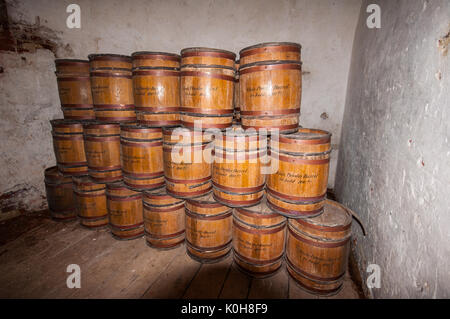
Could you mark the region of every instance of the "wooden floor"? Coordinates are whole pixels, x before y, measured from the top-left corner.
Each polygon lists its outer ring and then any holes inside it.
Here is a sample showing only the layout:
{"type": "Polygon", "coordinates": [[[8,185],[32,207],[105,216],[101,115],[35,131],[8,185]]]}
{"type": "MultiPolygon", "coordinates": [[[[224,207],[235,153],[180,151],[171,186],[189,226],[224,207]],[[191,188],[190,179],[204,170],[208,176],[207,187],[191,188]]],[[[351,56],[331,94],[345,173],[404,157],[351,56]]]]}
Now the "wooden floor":
{"type": "MultiPolygon", "coordinates": [[[[80,226],[76,221],[63,223],[52,221],[47,212],[17,218],[0,223],[0,298],[250,298],[318,298],[301,290],[289,276],[284,268],[272,277],[264,279],[252,279],[241,273],[233,263],[231,256],[215,264],[201,264],[189,258],[186,254],[184,245],[172,250],[160,251],[148,247],[143,238],[130,241],[118,241],[112,238],[107,229],[89,230],[80,226]],[[65,281],[69,275],[66,271],[68,264],[78,264],[81,269],[81,289],[68,289],[65,281]]],[[[358,290],[347,273],[342,291],[331,298],[359,298],[358,290]]]]}

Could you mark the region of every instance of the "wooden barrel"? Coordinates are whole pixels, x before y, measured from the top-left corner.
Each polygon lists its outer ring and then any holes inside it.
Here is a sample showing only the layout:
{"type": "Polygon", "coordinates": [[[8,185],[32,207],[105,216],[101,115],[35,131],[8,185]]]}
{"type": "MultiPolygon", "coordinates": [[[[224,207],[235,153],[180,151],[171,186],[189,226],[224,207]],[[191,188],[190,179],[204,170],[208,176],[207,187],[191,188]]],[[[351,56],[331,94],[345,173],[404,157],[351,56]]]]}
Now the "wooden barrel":
{"type": "Polygon", "coordinates": [[[182,66],[181,71],[181,119],[183,126],[194,129],[195,121],[201,125],[201,129],[215,128],[224,129],[231,126],[234,112],[233,103],[233,95],[235,76],[234,68],[215,65],[208,65],[193,64],[182,66]]]}
{"type": "Polygon", "coordinates": [[[271,211],[267,206],[264,200],[260,205],[247,208],[235,208],[233,216],[233,242],[234,260],[241,270],[246,273],[255,277],[266,277],[274,274],[282,265],[285,244],[286,228],[286,218],[271,211]]]}
{"type": "Polygon", "coordinates": [[[178,198],[190,198],[204,195],[212,190],[211,177],[212,149],[211,136],[208,136],[204,133],[183,128],[163,129],[163,143],[164,173],[167,192],[171,195],[178,198]]]}
{"type": "Polygon", "coordinates": [[[323,130],[300,128],[297,133],[291,134],[281,134],[279,137],[278,147],[272,144],[271,151],[271,162],[276,161],[275,165],[278,166],[277,172],[269,175],[267,182],[267,195],[268,205],[275,211],[290,218],[303,218],[316,216],[322,213],[327,189],[331,148],[331,134],[323,130]]]}
{"type": "Polygon", "coordinates": [[[231,251],[232,233],[232,209],[222,205],[214,200],[211,193],[195,199],[188,199],[185,204],[186,224],[186,246],[188,255],[195,260],[204,263],[210,263],[217,262],[228,255],[231,251]]]}
{"type": "Polygon", "coordinates": [[[227,130],[225,135],[220,136],[216,136],[214,143],[215,145],[215,158],[213,165],[212,177],[214,198],[222,204],[232,207],[242,207],[255,205],[261,202],[264,193],[265,179],[263,168],[268,162],[267,155],[267,136],[258,136],[255,130],[245,132],[241,126],[235,126],[227,130]]]}
{"type": "Polygon", "coordinates": [[[56,220],[68,220],[75,219],[77,215],[76,213],[75,204],[72,187],[72,180],[70,176],[65,176],[59,172],[56,166],[47,168],[44,173],[44,178],[47,203],[51,216],[56,220]]]}
{"type": "Polygon", "coordinates": [[[155,67],[142,66],[133,69],[133,86],[137,120],[141,124],[149,126],[175,126],[181,124],[180,117],[180,73],[178,68],[172,67],[155,67]]]}
{"type": "Polygon", "coordinates": [[[80,225],[90,228],[96,228],[108,225],[108,216],[106,200],[106,185],[93,182],[88,176],[82,176],[76,177],[72,177],[74,195],[76,206],[77,214],[80,220],[80,225]]]}
{"type": "Polygon", "coordinates": [[[89,174],[92,179],[97,182],[112,182],[122,180],[122,174],[120,158],[120,124],[91,123],[84,125],[84,139],[86,156],[89,170],[89,174]]]}
{"type": "Polygon", "coordinates": [[[164,187],[163,187],[153,191],[148,191],[144,193],[143,202],[143,206],[145,235],[147,242],[151,247],[165,249],[170,249],[178,246],[184,242],[185,238],[185,214],[184,201],[168,195],[164,187]]]}
{"type": "Polygon", "coordinates": [[[89,66],[89,61],[85,60],[69,59],[57,59],[55,60],[58,89],[61,106],[65,119],[78,120],[94,120],[95,118],[91,89],[89,66]]]}
{"type": "Polygon", "coordinates": [[[114,238],[119,239],[128,240],[137,238],[143,236],[144,232],[143,212],[142,193],[131,189],[121,182],[107,184],[107,189],[106,193],[108,214],[109,218],[109,225],[114,238]]]}
{"type": "Polygon", "coordinates": [[[241,65],[248,64],[256,62],[265,61],[274,61],[278,60],[289,61],[301,61],[301,45],[297,43],[287,42],[270,42],[266,43],[262,43],[250,46],[243,49],[239,52],[241,65]]]}
{"type": "Polygon", "coordinates": [[[87,163],[84,146],[83,135],[83,126],[81,123],[69,120],[60,120],[59,119],[50,121],[52,127],[53,147],[59,171],[66,175],[87,175],[87,163]]]}
{"type": "Polygon", "coordinates": [[[180,55],[171,53],[164,52],[142,51],[138,51],[140,52],[135,52],[131,54],[132,61],[132,65],[133,69],[137,68],[146,67],[162,67],[175,68],[179,68],[181,59],[180,55]]]}
{"type": "Polygon", "coordinates": [[[132,62],[131,57],[122,55],[110,54],[92,54],[88,56],[90,63],[90,70],[91,84],[94,107],[95,115],[97,120],[103,122],[135,122],[136,118],[133,93],[132,70],[132,62]]]}
{"type": "Polygon", "coordinates": [[[265,129],[271,131],[290,132],[295,131],[299,123],[299,119],[302,87],[301,62],[295,61],[275,61],[259,62],[243,65],[242,60],[239,72],[240,90],[240,113],[242,125],[245,128],[265,129]]]}
{"type": "Polygon", "coordinates": [[[286,260],[288,272],[292,277],[301,287],[314,294],[325,295],[336,294],[341,289],[347,266],[350,248],[351,228],[352,217],[351,213],[347,211],[345,207],[338,203],[330,200],[326,200],[324,213],[317,217],[306,219],[290,219],[288,225],[288,232],[286,250],[286,260]]]}
{"type": "Polygon", "coordinates": [[[239,90],[240,92],[239,83],[239,74],[238,70],[239,70],[240,61],[238,59],[235,63],[236,67],[235,81],[234,86],[234,116],[233,120],[236,122],[240,122],[240,107],[239,90]]]}
{"type": "Polygon", "coordinates": [[[148,190],[158,188],[164,185],[164,175],[162,143],[162,129],[145,127],[134,124],[122,124],[120,135],[120,151],[122,171],[124,176],[124,183],[133,188],[142,190],[146,189],[148,190]]]}
{"type": "Polygon", "coordinates": [[[235,53],[228,51],[219,49],[200,47],[193,47],[181,50],[181,65],[199,64],[208,65],[217,65],[230,67],[234,68],[235,61],[236,57],[235,53]]]}

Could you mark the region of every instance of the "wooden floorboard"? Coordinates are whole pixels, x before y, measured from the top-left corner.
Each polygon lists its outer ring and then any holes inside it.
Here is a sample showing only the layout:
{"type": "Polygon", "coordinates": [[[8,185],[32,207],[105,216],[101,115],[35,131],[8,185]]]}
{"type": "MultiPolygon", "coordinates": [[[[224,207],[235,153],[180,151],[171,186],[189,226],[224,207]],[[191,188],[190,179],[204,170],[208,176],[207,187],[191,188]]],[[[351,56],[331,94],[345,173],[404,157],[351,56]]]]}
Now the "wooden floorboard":
{"type": "MultiPolygon", "coordinates": [[[[242,273],[233,262],[232,255],[215,264],[202,264],[191,259],[186,253],[186,248],[184,244],[172,250],[157,250],[147,246],[144,238],[128,241],[119,241],[113,238],[108,229],[89,230],[79,225],[77,221],[61,223],[43,217],[39,226],[35,222],[28,224],[21,234],[20,226],[15,225],[13,238],[4,237],[4,244],[0,246],[0,298],[178,298],[194,299],[203,298],[230,298],[241,299],[268,298],[315,299],[320,298],[302,290],[288,275],[284,267],[275,275],[264,279],[254,279],[242,273]],[[78,264],[81,269],[81,289],[69,289],[65,283],[69,275],[66,271],[68,264],[78,264]]],[[[347,272],[342,289],[337,295],[328,298],[359,298],[358,289],[347,272]]]]}

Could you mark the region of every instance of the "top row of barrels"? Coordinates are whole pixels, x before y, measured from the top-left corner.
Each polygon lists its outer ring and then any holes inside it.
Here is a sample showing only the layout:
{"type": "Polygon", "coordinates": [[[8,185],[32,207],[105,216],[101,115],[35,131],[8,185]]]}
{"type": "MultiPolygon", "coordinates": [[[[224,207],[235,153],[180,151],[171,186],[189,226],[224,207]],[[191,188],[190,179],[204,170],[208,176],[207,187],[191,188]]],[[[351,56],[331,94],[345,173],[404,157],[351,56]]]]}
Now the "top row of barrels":
{"type": "Polygon", "coordinates": [[[283,132],[296,130],[299,122],[302,83],[301,78],[301,44],[286,42],[260,44],[248,47],[240,51],[240,60],[236,60],[236,54],[225,50],[196,47],[181,50],[180,55],[171,53],[142,51],[134,53],[130,56],[111,54],[90,54],[88,60],[56,59],[56,72],[61,105],[65,118],[73,120],[95,120],[103,122],[137,122],[146,126],[173,126],[182,125],[189,128],[196,128],[195,123],[201,123],[202,129],[213,128],[224,129],[231,126],[234,117],[241,120],[243,128],[253,128],[278,129],[283,132]]]}

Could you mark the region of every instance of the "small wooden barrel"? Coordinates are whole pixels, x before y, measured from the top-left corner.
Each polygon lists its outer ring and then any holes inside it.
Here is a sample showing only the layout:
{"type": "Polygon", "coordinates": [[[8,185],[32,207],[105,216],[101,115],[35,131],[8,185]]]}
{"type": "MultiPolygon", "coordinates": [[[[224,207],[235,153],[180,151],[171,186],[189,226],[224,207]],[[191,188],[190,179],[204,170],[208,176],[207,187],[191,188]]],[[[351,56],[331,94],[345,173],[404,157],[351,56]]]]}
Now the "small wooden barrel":
{"type": "Polygon", "coordinates": [[[254,277],[266,277],[274,274],[282,265],[285,244],[286,228],[286,218],[271,211],[263,200],[262,204],[248,208],[235,208],[233,216],[233,242],[234,260],[242,271],[254,277]]]}
{"type": "Polygon", "coordinates": [[[262,171],[267,161],[267,139],[257,135],[256,131],[246,132],[239,126],[234,126],[228,130],[224,136],[216,136],[214,143],[215,145],[215,159],[213,165],[212,177],[214,198],[222,204],[232,207],[244,207],[258,204],[263,198],[265,183],[265,176],[262,171]]]}
{"type": "Polygon", "coordinates": [[[199,47],[193,47],[181,50],[181,65],[201,64],[206,65],[217,65],[229,67],[234,68],[235,61],[236,57],[235,53],[228,51],[219,49],[199,47]]]}
{"type": "Polygon", "coordinates": [[[164,187],[157,190],[145,192],[143,197],[144,221],[145,235],[147,242],[151,247],[165,249],[169,249],[174,248],[183,243],[185,239],[185,215],[184,200],[181,200],[168,195],[164,187]]]}
{"type": "Polygon", "coordinates": [[[236,67],[235,81],[234,86],[234,118],[233,118],[235,122],[240,122],[240,107],[239,90],[240,92],[239,83],[239,74],[238,70],[239,68],[240,62],[238,59],[235,63],[236,67]]]}
{"type": "Polygon", "coordinates": [[[128,240],[137,238],[143,236],[144,232],[143,212],[142,193],[129,188],[122,182],[120,182],[107,184],[107,189],[106,193],[108,214],[109,218],[109,225],[114,238],[119,239],[128,240]]]}
{"type": "Polygon", "coordinates": [[[146,67],[160,67],[175,68],[179,68],[181,59],[180,55],[171,53],[164,52],[138,51],[140,52],[135,52],[131,54],[132,61],[132,65],[133,69],[137,68],[146,67]]]}
{"type": "Polygon", "coordinates": [[[164,175],[162,143],[162,128],[149,128],[134,124],[122,124],[120,135],[120,150],[122,171],[124,176],[124,183],[133,188],[141,190],[147,189],[148,190],[158,188],[164,185],[164,175]]]}
{"type": "Polygon", "coordinates": [[[92,179],[97,182],[112,182],[122,180],[122,174],[120,158],[120,124],[91,123],[84,125],[84,139],[86,156],[89,170],[89,174],[92,179]]]}
{"type": "Polygon", "coordinates": [[[72,180],[70,176],[65,176],[59,172],[56,166],[47,168],[44,173],[45,178],[44,180],[48,207],[52,217],[56,220],[68,220],[75,219],[77,215],[75,207],[75,204],[72,187],[72,180]]]}
{"type": "Polygon", "coordinates": [[[324,212],[321,216],[308,219],[289,219],[286,251],[286,260],[288,272],[292,277],[301,287],[314,294],[325,295],[336,294],[341,289],[347,266],[350,248],[351,228],[352,216],[343,205],[330,200],[326,200],[324,212]]]}
{"type": "Polygon", "coordinates": [[[110,54],[92,54],[88,56],[90,63],[90,70],[91,84],[94,107],[95,115],[97,120],[103,122],[135,122],[136,118],[133,93],[132,70],[132,62],[131,57],[122,55],[110,54]]]}
{"type": "Polygon", "coordinates": [[[212,190],[211,178],[212,148],[211,137],[202,132],[189,130],[185,128],[163,129],[163,145],[164,173],[167,192],[171,195],[178,198],[191,198],[204,195],[212,190]]]}
{"type": "Polygon", "coordinates": [[[270,42],[250,46],[243,49],[239,52],[241,65],[249,64],[251,63],[263,61],[274,61],[278,60],[289,61],[301,61],[301,45],[297,43],[287,42],[270,42]]]}
{"type": "Polygon", "coordinates": [[[280,134],[279,139],[278,148],[272,146],[271,153],[271,158],[272,164],[278,167],[277,172],[269,175],[267,182],[267,198],[270,208],[282,215],[293,218],[304,218],[317,216],[322,213],[327,189],[331,148],[331,134],[323,130],[300,128],[297,133],[291,134],[280,134]]]}
{"type": "Polygon", "coordinates": [[[197,65],[184,65],[181,69],[181,119],[183,126],[190,128],[194,128],[194,120],[201,124],[201,129],[215,128],[224,129],[231,126],[233,117],[233,95],[235,76],[235,72],[232,67],[228,67],[213,65],[197,65]]]}
{"type": "Polygon", "coordinates": [[[58,168],[60,172],[66,175],[87,175],[87,162],[84,148],[83,133],[83,125],[78,122],[67,120],[50,120],[52,127],[53,146],[58,168]]]}
{"type": "Polygon", "coordinates": [[[141,124],[149,126],[175,126],[181,124],[180,117],[180,73],[178,68],[172,67],[153,67],[141,66],[133,70],[133,86],[137,120],[141,124]]]}
{"type": "Polygon", "coordinates": [[[256,129],[265,129],[270,131],[291,132],[295,131],[298,127],[300,110],[302,86],[301,66],[301,62],[295,61],[275,61],[259,62],[243,65],[242,60],[239,72],[240,94],[239,96],[241,109],[240,111],[242,126],[246,128],[252,127],[256,129]]]}
{"type": "Polygon", "coordinates": [[[91,89],[89,66],[89,61],[85,60],[67,59],[57,59],[55,60],[58,89],[61,106],[65,119],[78,120],[94,120],[95,118],[91,89]]]}
{"type": "Polygon", "coordinates": [[[108,224],[108,216],[106,200],[106,185],[93,182],[88,176],[82,176],[76,177],[72,177],[73,183],[73,189],[76,206],[77,214],[80,220],[80,224],[89,228],[95,228],[105,226],[108,224]]]}
{"type": "Polygon", "coordinates": [[[232,209],[222,205],[214,200],[211,193],[195,199],[188,199],[185,204],[186,224],[186,246],[188,255],[195,260],[204,263],[212,263],[217,262],[228,255],[231,251],[232,233],[232,209]]]}

